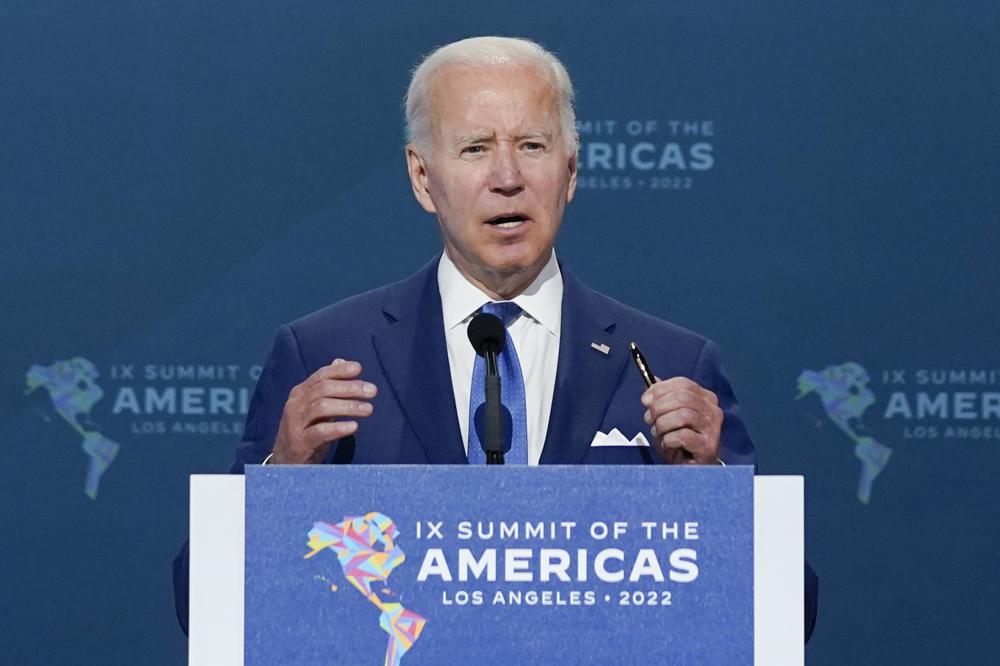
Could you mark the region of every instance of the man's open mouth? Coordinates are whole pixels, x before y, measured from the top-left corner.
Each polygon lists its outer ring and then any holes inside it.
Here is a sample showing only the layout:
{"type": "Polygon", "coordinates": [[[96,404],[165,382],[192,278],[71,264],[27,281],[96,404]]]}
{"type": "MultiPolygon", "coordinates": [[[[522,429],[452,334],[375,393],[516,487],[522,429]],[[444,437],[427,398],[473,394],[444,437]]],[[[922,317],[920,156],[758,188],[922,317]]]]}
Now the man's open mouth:
{"type": "Polygon", "coordinates": [[[487,223],[491,225],[506,229],[515,228],[528,220],[528,217],[519,213],[507,213],[487,220],[487,223]]]}

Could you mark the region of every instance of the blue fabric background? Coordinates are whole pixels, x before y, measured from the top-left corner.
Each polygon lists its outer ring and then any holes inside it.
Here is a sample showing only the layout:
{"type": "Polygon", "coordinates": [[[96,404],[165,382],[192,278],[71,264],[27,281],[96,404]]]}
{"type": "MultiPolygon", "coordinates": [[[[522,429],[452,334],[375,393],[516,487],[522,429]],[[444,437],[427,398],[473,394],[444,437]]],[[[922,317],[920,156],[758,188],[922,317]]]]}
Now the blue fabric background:
{"type": "MultiPolygon", "coordinates": [[[[240,416],[138,415],[112,409],[123,387],[252,387],[251,366],[261,361],[277,325],[350,294],[404,277],[424,264],[439,246],[436,224],[413,202],[404,170],[401,101],[411,67],[430,47],[472,34],[493,33],[531,36],[561,55],[575,80],[580,121],[615,121],[612,135],[583,134],[584,142],[637,143],[625,130],[630,120],[659,122],[654,145],[711,143],[712,168],[655,171],[584,164],[587,184],[567,211],[558,254],[589,285],[638,308],[701,332],[719,342],[757,447],[761,472],[806,475],[807,555],[821,577],[819,622],[807,652],[810,664],[985,662],[998,584],[994,574],[997,437],[944,436],[948,425],[996,427],[1000,420],[885,417],[893,386],[882,382],[883,372],[903,369],[913,399],[919,369],[998,369],[998,224],[1000,11],[994,3],[647,2],[630,4],[516,2],[470,7],[467,3],[151,2],[69,4],[39,1],[6,3],[0,11],[0,313],[0,422],[4,592],[0,597],[0,650],[11,663],[182,663],[186,644],[173,616],[169,561],[187,532],[187,476],[228,469],[237,435],[169,433],[174,424],[240,422],[240,416]],[[831,423],[814,394],[795,401],[799,373],[851,361],[867,368],[875,401],[862,420],[893,453],[867,504],[859,503],[853,443],[831,423]],[[78,437],[54,412],[43,390],[25,395],[25,372],[78,355],[95,363],[104,395],[89,419],[122,447],[92,501],[81,492],[87,462],[78,437]],[[113,377],[112,368],[122,365],[239,365],[236,380],[147,382],[113,377]],[[669,120],[712,121],[712,136],[671,136],[664,128],[669,120]]],[[[997,380],[987,387],[931,386],[932,391],[996,390],[997,380]]]]}

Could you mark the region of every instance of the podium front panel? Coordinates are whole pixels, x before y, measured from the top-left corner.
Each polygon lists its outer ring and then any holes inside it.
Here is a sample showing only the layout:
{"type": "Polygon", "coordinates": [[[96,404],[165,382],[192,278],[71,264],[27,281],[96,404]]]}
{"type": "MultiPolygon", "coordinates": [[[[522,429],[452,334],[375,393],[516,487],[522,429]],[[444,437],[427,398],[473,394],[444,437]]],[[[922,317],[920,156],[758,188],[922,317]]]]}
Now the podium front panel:
{"type": "Polygon", "coordinates": [[[753,664],[753,468],[581,467],[309,466],[246,469],[245,662],[248,666],[279,663],[420,664],[469,663],[604,663],[753,664]]]}

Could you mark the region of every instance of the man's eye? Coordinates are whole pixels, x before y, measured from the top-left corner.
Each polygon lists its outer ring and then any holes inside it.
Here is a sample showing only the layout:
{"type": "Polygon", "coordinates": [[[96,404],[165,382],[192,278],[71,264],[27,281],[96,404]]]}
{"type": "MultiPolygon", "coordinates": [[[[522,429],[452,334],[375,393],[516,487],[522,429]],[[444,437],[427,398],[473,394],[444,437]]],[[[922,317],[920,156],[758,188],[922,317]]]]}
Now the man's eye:
{"type": "Polygon", "coordinates": [[[471,145],[473,146],[468,146],[462,149],[462,154],[479,154],[485,151],[484,146],[480,145],[471,145]]]}
{"type": "Polygon", "coordinates": [[[522,146],[525,150],[532,151],[540,151],[545,149],[545,145],[541,143],[537,142],[525,142],[522,146]]]}

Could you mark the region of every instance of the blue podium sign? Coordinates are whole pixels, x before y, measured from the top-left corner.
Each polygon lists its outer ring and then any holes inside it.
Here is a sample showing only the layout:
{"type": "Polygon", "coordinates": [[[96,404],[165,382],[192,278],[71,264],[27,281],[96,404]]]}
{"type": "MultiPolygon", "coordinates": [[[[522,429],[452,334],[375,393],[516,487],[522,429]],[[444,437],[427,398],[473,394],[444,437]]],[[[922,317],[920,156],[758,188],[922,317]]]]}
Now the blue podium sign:
{"type": "Polygon", "coordinates": [[[246,468],[245,655],[246,666],[278,664],[379,664],[412,666],[469,663],[600,663],[753,664],[753,471],[751,467],[685,468],[618,466],[471,467],[467,466],[313,466],[246,468]]]}

